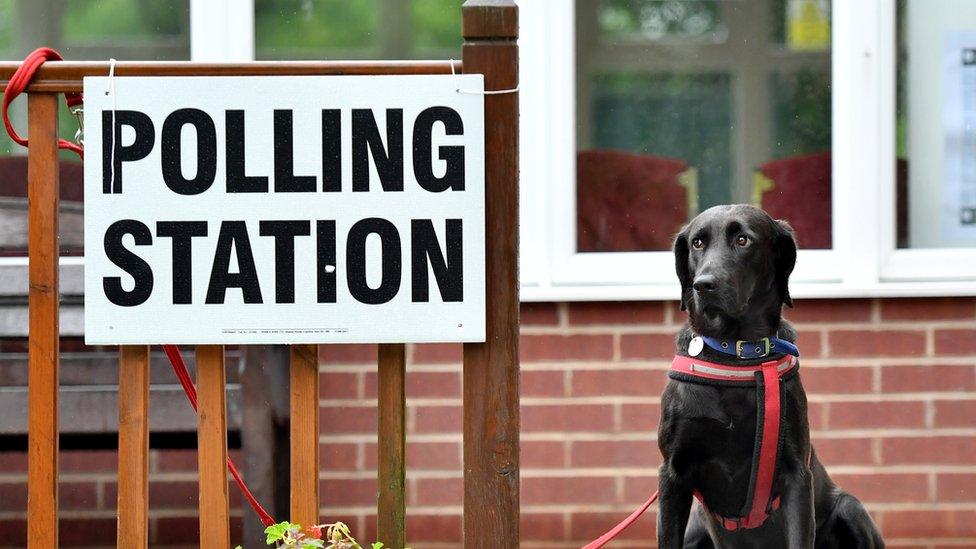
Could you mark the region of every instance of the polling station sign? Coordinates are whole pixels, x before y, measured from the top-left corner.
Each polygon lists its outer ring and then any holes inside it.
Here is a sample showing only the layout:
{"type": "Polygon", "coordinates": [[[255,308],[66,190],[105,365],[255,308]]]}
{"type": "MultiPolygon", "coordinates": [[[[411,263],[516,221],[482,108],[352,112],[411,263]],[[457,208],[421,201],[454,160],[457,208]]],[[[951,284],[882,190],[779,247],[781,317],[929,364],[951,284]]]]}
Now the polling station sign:
{"type": "Polygon", "coordinates": [[[85,333],[88,344],[412,342],[477,342],[485,339],[484,113],[482,75],[444,76],[123,77],[85,77],[85,333]]]}

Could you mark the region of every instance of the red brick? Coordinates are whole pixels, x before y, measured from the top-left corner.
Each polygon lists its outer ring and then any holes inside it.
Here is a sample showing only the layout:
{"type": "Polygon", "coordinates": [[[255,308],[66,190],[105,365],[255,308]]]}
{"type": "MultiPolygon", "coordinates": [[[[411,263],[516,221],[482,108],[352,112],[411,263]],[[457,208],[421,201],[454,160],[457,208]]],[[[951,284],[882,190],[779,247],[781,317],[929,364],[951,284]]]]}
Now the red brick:
{"type": "Polygon", "coordinates": [[[808,405],[808,422],[811,430],[816,431],[824,429],[825,424],[824,420],[825,416],[826,404],[821,402],[810,402],[808,405]]]}
{"type": "Polygon", "coordinates": [[[888,393],[955,391],[971,391],[976,389],[976,371],[972,365],[959,366],[955,365],[913,365],[911,366],[885,366],[881,368],[881,382],[882,391],[888,393]]]}
{"type": "Polygon", "coordinates": [[[370,363],[375,364],[377,360],[377,346],[364,344],[324,344],[318,346],[320,363],[325,365],[332,364],[370,363]]]}
{"type": "Polygon", "coordinates": [[[613,408],[609,405],[526,405],[521,407],[521,426],[523,432],[555,431],[560,432],[584,432],[588,431],[607,432],[613,430],[613,408]]]}
{"type": "Polygon", "coordinates": [[[112,518],[60,518],[58,524],[59,546],[66,547],[114,545],[116,541],[116,519],[112,518]]]}
{"type": "Polygon", "coordinates": [[[417,406],[415,414],[415,423],[414,432],[421,433],[456,433],[461,431],[462,425],[462,408],[459,406],[417,406]]]}
{"type": "Polygon", "coordinates": [[[320,445],[320,469],[327,471],[349,471],[358,469],[358,457],[359,445],[355,443],[348,443],[330,442],[320,445]]]}
{"type": "Polygon", "coordinates": [[[320,398],[331,399],[354,399],[359,398],[359,383],[360,373],[350,372],[341,372],[329,371],[326,365],[326,370],[320,374],[319,378],[320,382],[320,398]]]}
{"type": "Polygon", "coordinates": [[[76,473],[81,472],[113,472],[117,470],[118,460],[118,455],[116,450],[72,450],[70,451],[62,451],[59,455],[59,471],[76,473]]]}
{"type": "MultiPolygon", "coordinates": [[[[623,508],[616,512],[580,512],[572,513],[570,517],[571,525],[570,537],[574,542],[574,547],[587,543],[601,535],[631,512],[631,508],[623,508]]],[[[619,535],[617,543],[638,540],[642,542],[628,547],[655,547],[656,533],[656,512],[649,510],[630,527],[619,535]]]]}
{"type": "Polygon", "coordinates": [[[661,409],[660,404],[623,404],[621,407],[621,430],[627,432],[635,432],[656,433],[660,422],[661,409]]]}
{"type": "Polygon", "coordinates": [[[577,302],[568,304],[568,316],[570,325],[591,325],[604,324],[609,325],[632,324],[661,324],[664,319],[664,307],[662,302],[577,302]]]}
{"type": "Polygon", "coordinates": [[[441,515],[408,513],[406,519],[406,529],[411,547],[423,547],[417,542],[461,542],[461,528],[462,520],[460,515],[441,515]]]}
{"type": "Polygon", "coordinates": [[[557,325],[559,321],[558,316],[558,304],[554,303],[525,303],[523,302],[520,307],[520,324],[523,326],[533,326],[537,325],[546,326],[550,326],[557,325]]]}
{"type": "Polygon", "coordinates": [[[936,500],[940,502],[976,502],[976,475],[969,473],[939,473],[936,477],[936,500]]]}
{"type": "Polygon", "coordinates": [[[602,369],[598,370],[577,370],[572,372],[572,395],[579,396],[633,395],[642,396],[657,396],[662,392],[668,380],[666,372],[661,370],[641,369],[635,370],[631,369],[615,370],[602,369]]]}
{"type": "Polygon", "coordinates": [[[885,510],[882,515],[882,534],[885,539],[905,537],[926,539],[939,538],[953,538],[976,537],[976,510],[966,510],[940,509],[938,510],[914,509],[910,510],[885,510]]]}
{"type": "Polygon", "coordinates": [[[0,483],[0,511],[26,511],[27,503],[27,486],[25,482],[6,482],[0,483]]]}
{"type": "Polygon", "coordinates": [[[0,521],[0,539],[5,546],[10,547],[27,547],[27,529],[26,518],[9,518],[0,521]]]}
{"type": "Polygon", "coordinates": [[[156,453],[156,469],[162,472],[175,471],[196,472],[198,465],[198,458],[196,449],[190,449],[188,450],[157,450],[151,451],[156,453]]]}
{"type": "Polygon", "coordinates": [[[523,362],[542,361],[571,360],[575,361],[608,360],[612,358],[613,352],[613,339],[611,335],[607,334],[547,335],[522,335],[520,339],[520,357],[523,362]]]}
{"type": "Polygon", "coordinates": [[[804,366],[800,372],[802,383],[804,388],[808,394],[862,393],[873,393],[873,384],[874,372],[872,367],[812,367],[804,366]]]}
{"type": "Polygon", "coordinates": [[[976,318],[976,298],[968,297],[950,297],[938,298],[929,297],[925,298],[894,298],[881,300],[881,320],[906,321],[916,322],[922,320],[963,320],[976,318]]]}
{"type": "Polygon", "coordinates": [[[596,468],[619,467],[658,467],[662,461],[656,441],[606,440],[596,441],[572,441],[570,449],[570,467],[591,467],[596,468]]]}
{"type": "Polygon", "coordinates": [[[929,488],[928,475],[919,473],[905,474],[880,474],[859,473],[855,474],[832,474],[831,477],[839,487],[855,495],[864,503],[897,503],[924,502],[929,500],[929,488]]]}
{"type": "Polygon", "coordinates": [[[784,309],[784,317],[795,323],[852,322],[868,321],[871,319],[872,301],[868,299],[833,299],[811,300],[803,299],[794,301],[794,309],[784,309]]]}
{"type": "Polygon", "coordinates": [[[461,464],[461,448],[459,443],[451,442],[408,442],[406,448],[406,461],[408,470],[460,470],[461,464]]]}
{"type": "Polygon", "coordinates": [[[971,465],[976,452],[976,437],[968,436],[934,436],[930,437],[895,437],[882,439],[882,461],[886,464],[952,464],[971,465]]]}
{"type": "Polygon", "coordinates": [[[971,399],[967,400],[934,400],[935,415],[934,422],[936,427],[976,427],[976,399],[971,399]]]}
{"type": "Polygon", "coordinates": [[[463,355],[463,345],[455,343],[440,343],[436,344],[413,344],[412,363],[417,364],[461,363],[463,355]]]}
{"type": "Polygon", "coordinates": [[[0,338],[0,353],[28,353],[28,343],[27,338],[0,338]]]}
{"type": "Polygon", "coordinates": [[[521,396],[526,397],[557,397],[565,395],[565,370],[523,370],[520,375],[520,384],[521,396]]]}
{"type": "Polygon", "coordinates": [[[829,417],[828,423],[829,429],[901,428],[908,427],[925,427],[925,404],[920,401],[883,401],[881,402],[830,402],[828,410],[829,417]]]}
{"type": "Polygon", "coordinates": [[[939,355],[969,355],[976,354],[976,329],[937,329],[934,333],[934,339],[935,353],[939,355]]]}
{"type": "Polygon", "coordinates": [[[675,336],[671,334],[658,334],[622,334],[620,342],[621,358],[626,359],[670,360],[675,352],[675,336]]]}
{"type": "Polygon", "coordinates": [[[377,428],[377,410],[375,406],[322,406],[320,410],[320,432],[325,435],[332,434],[357,433],[375,433],[377,428]]]}
{"type": "Polygon", "coordinates": [[[360,479],[324,479],[319,482],[321,505],[326,506],[365,506],[376,505],[377,499],[377,482],[375,478],[364,478],[360,479]]]}
{"type": "Polygon", "coordinates": [[[658,489],[658,476],[644,476],[634,477],[630,476],[623,479],[623,498],[624,502],[633,505],[646,501],[651,494],[658,489]]]}
{"type": "Polygon", "coordinates": [[[874,463],[872,447],[872,439],[860,437],[856,438],[818,438],[812,441],[818,457],[826,466],[853,465],[865,465],[874,463]]]}
{"type": "Polygon", "coordinates": [[[576,475],[568,477],[523,477],[521,485],[521,501],[523,505],[564,504],[575,504],[579,502],[581,497],[585,495],[585,503],[595,505],[613,503],[616,499],[616,491],[614,479],[605,477],[589,477],[576,475]]]}
{"type": "Polygon", "coordinates": [[[447,397],[459,398],[461,394],[461,377],[460,372],[443,372],[409,371],[406,377],[406,393],[408,397],[414,398],[447,397]]]}
{"type": "Polygon", "coordinates": [[[560,513],[532,513],[522,512],[519,517],[520,521],[520,537],[522,542],[529,541],[561,541],[566,539],[566,528],[564,516],[560,513]]]}
{"type": "Polygon", "coordinates": [[[520,466],[523,468],[560,468],[565,466],[565,449],[563,441],[528,441],[522,440],[520,446],[520,466]]]}
{"type": "Polygon", "coordinates": [[[27,470],[27,453],[18,451],[2,451],[0,454],[0,473],[25,473],[27,470]]]}
{"type": "Polygon", "coordinates": [[[463,501],[463,480],[460,476],[455,478],[421,478],[415,479],[416,486],[415,495],[411,500],[410,504],[421,505],[440,506],[461,505],[463,501]]]}
{"type": "Polygon", "coordinates": [[[796,343],[804,358],[817,358],[822,357],[824,353],[823,348],[823,342],[824,338],[821,332],[813,330],[803,330],[801,329],[798,334],[796,343]]]}
{"type": "MultiPolygon", "coordinates": [[[[77,510],[94,509],[98,508],[97,493],[97,487],[95,482],[62,482],[59,483],[59,507],[62,509],[77,510]]],[[[112,508],[115,508],[114,500],[111,501],[112,508]]]]}
{"type": "Polygon", "coordinates": [[[829,332],[830,352],[832,356],[845,357],[865,356],[870,357],[883,356],[887,357],[898,356],[922,356],[925,352],[925,334],[921,331],[897,330],[836,330],[829,332]]]}

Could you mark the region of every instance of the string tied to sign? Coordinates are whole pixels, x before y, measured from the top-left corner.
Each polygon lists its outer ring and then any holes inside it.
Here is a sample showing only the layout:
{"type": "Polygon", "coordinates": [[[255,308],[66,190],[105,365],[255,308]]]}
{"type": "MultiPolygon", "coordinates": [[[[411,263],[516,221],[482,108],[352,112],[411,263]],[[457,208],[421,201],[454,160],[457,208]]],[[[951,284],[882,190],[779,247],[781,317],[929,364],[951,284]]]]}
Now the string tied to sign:
{"type": "MultiPolygon", "coordinates": [[[[456,89],[456,93],[462,94],[479,95],[497,95],[518,93],[519,89],[519,83],[513,88],[494,90],[465,90],[460,87],[459,83],[456,89]]],[[[455,69],[455,59],[450,59],[451,76],[457,77],[458,75],[455,69]]]]}

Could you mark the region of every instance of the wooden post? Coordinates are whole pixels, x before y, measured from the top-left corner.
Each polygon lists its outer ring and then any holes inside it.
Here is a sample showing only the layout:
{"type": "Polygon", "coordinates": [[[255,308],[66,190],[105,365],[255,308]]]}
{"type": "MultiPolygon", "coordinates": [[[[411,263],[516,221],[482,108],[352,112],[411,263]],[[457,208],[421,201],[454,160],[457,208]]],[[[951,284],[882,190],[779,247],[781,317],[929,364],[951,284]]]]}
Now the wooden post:
{"type": "Polygon", "coordinates": [[[318,524],[319,498],[319,402],[318,349],[316,345],[303,344],[290,346],[290,487],[290,520],[305,527],[318,524]]]}
{"type": "Polygon", "coordinates": [[[58,271],[59,259],[58,225],[59,183],[57,152],[58,122],[57,104],[58,95],[49,93],[33,93],[28,95],[28,122],[30,145],[28,154],[29,350],[28,381],[28,548],[45,549],[58,546],[58,463],[59,301],[58,271]]]}
{"type": "MultiPolygon", "coordinates": [[[[485,95],[486,246],[487,322],[486,343],[465,343],[463,360],[464,470],[464,547],[511,549],[519,546],[519,388],[518,183],[518,93],[485,95]]],[[[485,90],[511,89],[518,86],[518,12],[514,0],[467,0],[463,7],[463,72],[469,74],[484,73],[485,90]]]]}
{"type": "Polygon", "coordinates": [[[198,445],[200,546],[217,549],[230,549],[228,493],[226,407],[224,348],[220,345],[197,345],[196,352],[198,407],[198,445]]]}
{"type": "Polygon", "coordinates": [[[405,543],[405,344],[380,344],[378,351],[378,500],[377,515],[378,540],[392,549],[404,549],[405,543]]]}
{"type": "Polygon", "coordinates": [[[150,369],[149,346],[120,346],[118,397],[119,401],[118,507],[117,547],[144,548],[148,546],[148,485],[149,429],[148,424],[149,406],[150,369]]]}

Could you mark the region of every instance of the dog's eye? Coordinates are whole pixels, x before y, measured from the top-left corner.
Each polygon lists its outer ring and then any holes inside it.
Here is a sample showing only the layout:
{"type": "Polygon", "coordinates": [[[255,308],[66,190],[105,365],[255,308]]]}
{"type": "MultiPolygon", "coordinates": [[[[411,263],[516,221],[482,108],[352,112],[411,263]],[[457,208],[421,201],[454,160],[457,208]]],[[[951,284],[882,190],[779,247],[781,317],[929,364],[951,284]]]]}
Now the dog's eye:
{"type": "Polygon", "coordinates": [[[704,247],[704,243],[702,239],[700,238],[696,238],[692,240],[692,247],[695,249],[699,250],[703,248],[704,247]]]}
{"type": "Polygon", "coordinates": [[[743,247],[748,245],[750,241],[748,237],[744,235],[739,235],[736,240],[736,244],[743,247]]]}

